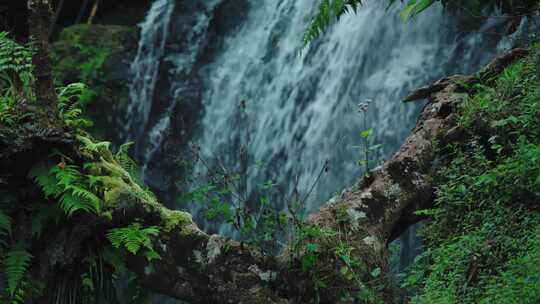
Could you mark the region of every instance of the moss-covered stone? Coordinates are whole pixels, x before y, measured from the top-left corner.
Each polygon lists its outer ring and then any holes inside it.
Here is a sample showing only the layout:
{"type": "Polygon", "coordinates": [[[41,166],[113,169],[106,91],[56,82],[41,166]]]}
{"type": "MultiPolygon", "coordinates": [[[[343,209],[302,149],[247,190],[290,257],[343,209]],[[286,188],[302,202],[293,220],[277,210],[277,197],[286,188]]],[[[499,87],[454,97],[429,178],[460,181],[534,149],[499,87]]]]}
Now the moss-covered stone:
{"type": "Polygon", "coordinates": [[[95,127],[91,130],[94,136],[102,139],[106,138],[115,143],[119,143],[119,136],[118,132],[123,124],[124,110],[129,100],[129,93],[130,65],[137,48],[138,35],[136,27],[113,25],[95,25],[79,24],[67,28],[63,30],[58,40],[52,45],[55,80],[59,86],[81,81],[89,86],[90,91],[84,98],[85,112],[95,123],[95,127]]]}

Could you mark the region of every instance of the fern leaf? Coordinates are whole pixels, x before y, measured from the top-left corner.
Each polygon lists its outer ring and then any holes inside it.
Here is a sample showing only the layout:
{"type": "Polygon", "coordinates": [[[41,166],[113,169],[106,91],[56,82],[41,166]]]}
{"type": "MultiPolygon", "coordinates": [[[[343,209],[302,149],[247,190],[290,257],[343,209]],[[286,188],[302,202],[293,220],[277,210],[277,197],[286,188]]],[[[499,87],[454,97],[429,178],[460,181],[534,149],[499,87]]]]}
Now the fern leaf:
{"type": "Polygon", "coordinates": [[[1,210],[0,211],[0,235],[3,235],[7,233],[11,233],[11,225],[12,221],[10,217],[7,215],[1,210]]]}
{"type": "Polygon", "coordinates": [[[108,231],[107,237],[111,243],[115,248],[119,248],[123,246],[127,251],[134,255],[136,255],[141,248],[144,247],[148,250],[146,252],[148,257],[148,252],[151,251],[156,254],[150,253],[150,259],[156,259],[156,255],[159,256],[153,249],[151,237],[159,235],[160,230],[158,226],[151,226],[143,229],[140,223],[135,223],[123,228],[115,228],[108,231]]]}
{"type": "Polygon", "coordinates": [[[78,184],[81,179],[81,174],[76,166],[72,165],[68,165],[63,163],[62,165],[54,166],[50,172],[55,175],[57,181],[57,185],[63,189],[71,185],[78,184]]]}
{"type": "Polygon", "coordinates": [[[91,213],[99,213],[99,199],[92,193],[84,189],[70,186],[68,190],[59,198],[60,206],[66,213],[70,218],[77,210],[82,210],[91,213]]]}
{"type": "Polygon", "coordinates": [[[32,258],[32,255],[26,251],[27,250],[20,246],[14,246],[5,254],[5,258],[3,262],[4,269],[4,273],[6,278],[7,284],[7,289],[10,295],[13,297],[18,289],[24,276],[28,269],[30,262],[32,258]]]}
{"type": "Polygon", "coordinates": [[[57,180],[54,173],[43,163],[39,163],[30,170],[29,174],[36,182],[41,188],[46,198],[53,197],[57,197],[62,193],[62,188],[58,185],[57,180]]]}
{"type": "MultiPolygon", "coordinates": [[[[346,13],[356,13],[359,7],[363,4],[363,0],[322,0],[319,5],[317,11],[304,35],[303,40],[304,47],[320,36],[329,26],[334,16],[339,20],[342,15],[346,13]]],[[[406,21],[425,10],[437,1],[435,0],[408,0],[406,5],[401,14],[402,18],[406,21]]],[[[388,7],[392,6],[397,0],[388,0],[388,7]]]]}
{"type": "Polygon", "coordinates": [[[133,142],[129,142],[120,146],[118,151],[115,156],[116,159],[120,165],[131,177],[135,182],[141,186],[143,186],[142,182],[139,175],[139,169],[136,162],[130,157],[129,152],[130,148],[135,144],[133,142]]]}

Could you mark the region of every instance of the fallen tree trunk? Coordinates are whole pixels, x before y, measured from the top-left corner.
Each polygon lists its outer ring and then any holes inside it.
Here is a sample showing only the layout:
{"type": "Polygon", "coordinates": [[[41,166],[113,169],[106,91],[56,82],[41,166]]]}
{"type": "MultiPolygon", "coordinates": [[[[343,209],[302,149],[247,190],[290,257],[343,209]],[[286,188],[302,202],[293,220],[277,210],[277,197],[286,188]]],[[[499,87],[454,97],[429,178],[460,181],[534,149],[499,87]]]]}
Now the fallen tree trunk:
{"type": "MultiPolygon", "coordinates": [[[[35,116],[47,122],[23,119],[13,126],[0,125],[0,203],[14,210],[12,238],[26,244],[34,257],[30,269],[32,277],[47,283],[45,294],[35,303],[50,303],[51,298],[62,298],[66,281],[82,279],[80,265],[88,259],[89,248],[98,250],[108,242],[104,236],[111,228],[124,227],[136,222],[142,225],[159,227],[159,233],[153,240],[153,246],[161,258],[150,263],[143,254],[126,254],[127,264],[147,289],[193,303],[306,303],[369,302],[376,297],[384,303],[392,303],[396,296],[390,284],[387,245],[419,218],[413,212],[431,206],[434,196],[432,177],[437,157],[435,144],[437,140],[452,141],[456,131],[456,105],[459,101],[454,94],[462,91],[461,84],[475,82],[478,77],[455,76],[441,80],[431,87],[423,88],[410,95],[407,100],[422,98],[429,99],[410,135],[397,153],[387,162],[370,172],[368,176],[333,199],[318,212],[311,215],[303,227],[302,235],[278,257],[269,256],[257,249],[218,235],[208,235],[198,228],[187,213],[169,210],[150,197],[120,165],[107,148],[88,148],[57,119],[47,119],[42,115],[35,116]],[[36,238],[32,226],[41,209],[49,208],[56,201],[44,198],[42,192],[28,176],[31,169],[50,158],[49,153],[54,150],[61,151],[61,161],[56,165],[63,169],[66,158],[79,166],[100,185],[99,195],[103,206],[99,213],[77,212],[73,217],[45,222],[44,236],[36,238]],[[60,284],[59,292],[49,290],[60,284]],[[305,258],[309,258],[309,267],[305,267],[305,258]]],[[[38,52],[34,59],[37,70],[36,97],[52,118],[58,116],[52,82],[47,38],[50,18],[50,2],[43,0],[29,0],[30,28],[38,43],[38,52]]],[[[479,78],[483,79],[500,71],[514,60],[525,55],[527,51],[519,49],[497,59],[481,72],[479,78]]],[[[68,291],[69,297],[78,298],[68,291]]]]}
{"type": "MultiPolygon", "coordinates": [[[[391,303],[396,297],[389,281],[389,271],[387,245],[418,219],[414,212],[431,206],[434,196],[432,179],[436,157],[435,142],[446,137],[451,140],[456,124],[456,93],[461,92],[463,82],[475,81],[473,77],[455,76],[445,80],[444,85],[431,93],[414,129],[396,154],[381,166],[370,172],[368,176],[333,199],[318,212],[311,215],[304,225],[305,230],[317,232],[303,235],[303,243],[290,244],[279,257],[268,256],[259,250],[218,235],[208,235],[198,228],[187,213],[169,210],[144,194],[143,190],[118,163],[107,149],[84,150],[77,145],[73,135],[62,131],[48,132],[32,121],[24,121],[13,127],[0,125],[0,193],[16,193],[6,200],[20,209],[16,222],[17,227],[26,227],[31,218],[28,213],[39,196],[45,205],[42,195],[27,176],[33,166],[47,158],[50,151],[57,149],[78,163],[90,164],[88,173],[103,184],[103,209],[100,214],[78,213],[72,218],[50,225],[46,237],[32,243],[34,258],[31,273],[47,282],[56,280],[58,272],[73,268],[85,258],[84,248],[90,241],[99,243],[107,242],[104,233],[113,227],[124,227],[136,221],[146,226],[160,226],[160,233],[152,242],[162,259],[149,263],[143,254],[127,255],[127,266],[139,276],[143,286],[150,290],[194,303],[304,303],[318,301],[322,303],[336,303],[347,297],[361,302],[363,297],[377,297],[385,303],[391,303]],[[302,267],[302,259],[308,255],[312,260],[309,268],[302,267]]],[[[489,64],[498,69],[509,64],[508,54],[489,64]]],[[[30,243],[31,237],[21,228],[19,233],[30,243]]],[[[512,51],[514,59],[524,55],[523,51],[512,51]]],[[[63,125],[50,130],[64,130],[63,125]]]]}

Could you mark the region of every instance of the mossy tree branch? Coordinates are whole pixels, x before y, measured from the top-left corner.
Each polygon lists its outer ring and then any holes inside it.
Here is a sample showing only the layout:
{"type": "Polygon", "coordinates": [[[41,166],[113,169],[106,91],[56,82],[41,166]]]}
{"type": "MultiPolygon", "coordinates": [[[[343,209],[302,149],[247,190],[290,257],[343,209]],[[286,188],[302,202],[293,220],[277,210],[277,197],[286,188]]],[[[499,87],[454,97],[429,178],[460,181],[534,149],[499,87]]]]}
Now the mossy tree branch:
{"type": "MultiPolygon", "coordinates": [[[[344,290],[352,293],[370,290],[385,303],[390,303],[395,296],[387,280],[389,271],[387,245],[419,218],[413,212],[431,206],[434,197],[432,177],[436,156],[434,144],[437,140],[444,141],[460,140],[453,136],[457,117],[455,104],[460,101],[455,93],[462,92],[462,83],[474,81],[474,77],[457,76],[447,79],[446,86],[429,96],[429,103],[425,106],[415,127],[398,152],[388,161],[371,172],[368,176],[332,200],[318,212],[310,216],[305,226],[323,231],[319,234],[306,236],[310,243],[315,244],[313,251],[318,257],[310,269],[302,269],[298,256],[306,249],[290,244],[279,257],[268,256],[257,249],[218,235],[208,235],[198,228],[187,213],[169,210],[147,195],[143,190],[118,163],[107,148],[81,149],[81,142],[68,134],[42,133],[37,135],[30,122],[13,128],[0,127],[0,164],[7,164],[0,169],[0,190],[8,189],[13,193],[23,193],[22,207],[36,200],[28,195],[36,194],[34,183],[26,176],[33,164],[43,160],[51,149],[60,149],[74,161],[85,165],[90,175],[100,184],[103,206],[100,214],[78,213],[67,221],[59,223],[56,229],[47,229],[47,236],[42,243],[32,245],[34,258],[33,272],[46,281],[55,277],[55,272],[73,267],[84,255],[78,251],[95,238],[104,240],[104,232],[114,227],[125,227],[133,222],[160,227],[160,232],[153,241],[154,248],[162,258],[149,263],[142,253],[135,255],[127,254],[127,266],[138,275],[143,285],[150,290],[194,303],[304,303],[318,297],[321,303],[336,303],[344,290]],[[349,262],[344,272],[343,256],[336,250],[346,246],[349,262]],[[52,259],[51,255],[60,253],[63,259],[52,259]]],[[[508,56],[503,56],[489,66],[509,65],[508,56]]],[[[82,141],[84,147],[92,144],[82,141]]]]}
{"type": "MultiPolygon", "coordinates": [[[[162,259],[151,267],[140,257],[131,259],[131,267],[140,276],[147,287],[158,292],[197,303],[291,303],[307,302],[317,296],[324,303],[335,303],[340,296],[339,290],[359,291],[363,288],[377,287],[372,283],[382,284],[376,292],[385,303],[390,303],[395,296],[391,288],[385,284],[389,271],[387,245],[419,218],[414,211],[432,206],[434,196],[432,175],[435,169],[435,142],[455,140],[451,135],[456,124],[458,98],[455,94],[461,92],[463,83],[474,81],[475,77],[455,76],[448,80],[445,87],[429,96],[429,102],[423,110],[416,126],[398,152],[388,161],[371,172],[369,176],[341,194],[308,219],[307,225],[335,233],[314,237],[310,240],[318,246],[318,260],[310,271],[302,271],[299,264],[294,260],[294,250],[291,245],[280,257],[274,258],[267,257],[257,250],[216,235],[210,236],[200,231],[185,213],[170,211],[159,205],[122,200],[114,208],[113,218],[134,217],[148,219],[147,224],[165,227],[157,242],[162,259]],[[341,262],[334,249],[345,240],[349,245],[351,258],[359,262],[354,270],[360,282],[351,282],[340,273],[341,262]],[[319,293],[314,281],[322,278],[332,278],[325,281],[326,288],[319,293]],[[373,279],[377,269],[382,273],[378,278],[373,279]]],[[[496,59],[488,67],[500,69],[526,54],[522,49],[496,59]]]]}

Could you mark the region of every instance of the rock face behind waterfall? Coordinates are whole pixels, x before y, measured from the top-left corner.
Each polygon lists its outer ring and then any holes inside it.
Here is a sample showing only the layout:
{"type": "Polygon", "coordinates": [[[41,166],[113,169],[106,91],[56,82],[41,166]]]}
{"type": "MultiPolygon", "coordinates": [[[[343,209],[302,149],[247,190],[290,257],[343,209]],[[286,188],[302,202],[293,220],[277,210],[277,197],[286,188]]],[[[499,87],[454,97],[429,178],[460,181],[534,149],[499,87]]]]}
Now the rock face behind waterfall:
{"type": "MultiPolygon", "coordinates": [[[[201,68],[219,51],[224,36],[241,22],[249,7],[249,3],[245,1],[177,1],[174,6],[173,14],[167,27],[168,34],[164,55],[151,64],[158,66],[158,77],[151,100],[130,100],[130,84],[133,80],[133,69],[132,64],[137,54],[137,46],[141,30],[137,31],[135,27],[109,24],[87,25],[74,25],[63,30],[54,44],[55,74],[59,82],[63,84],[82,82],[91,87],[92,96],[85,110],[95,123],[92,132],[95,136],[109,140],[118,145],[131,140],[138,142],[138,159],[150,168],[148,175],[159,176],[157,180],[149,178],[152,188],[163,190],[174,190],[174,181],[178,179],[180,172],[177,161],[202,110],[201,102],[204,83],[199,74],[201,68]],[[122,133],[125,124],[129,103],[150,103],[149,120],[143,127],[143,132],[137,136],[122,133]],[[152,140],[152,130],[159,124],[163,109],[171,107],[169,126],[162,133],[151,157],[145,157],[152,140]]],[[[105,13],[97,22],[115,22],[105,13]]],[[[146,45],[145,48],[156,46],[146,45]]]]}
{"type": "MultiPolygon", "coordinates": [[[[140,70],[146,60],[153,59],[152,64],[158,67],[157,79],[151,88],[146,88],[152,94],[138,92],[136,85],[131,87],[131,100],[135,113],[127,113],[128,125],[124,139],[137,141],[137,157],[143,169],[143,178],[160,194],[173,197],[177,191],[175,183],[182,174],[178,160],[185,156],[186,146],[203,112],[202,96],[206,86],[200,71],[219,51],[225,36],[240,23],[249,6],[247,1],[169,1],[155,2],[144,23],[140,24],[142,37],[139,43],[139,51],[131,69],[132,76],[135,75],[135,82],[139,76],[144,83],[149,76],[148,71],[140,70]],[[157,23],[164,22],[166,5],[172,5],[174,9],[171,16],[167,17],[166,24],[159,24],[167,29],[166,35],[147,29],[157,23]],[[166,39],[161,55],[156,58],[148,58],[157,51],[149,49],[160,47],[155,37],[144,37],[151,34],[160,35],[166,39]]],[[[171,201],[170,197],[165,197],[163,201],[171,201]]]]}

